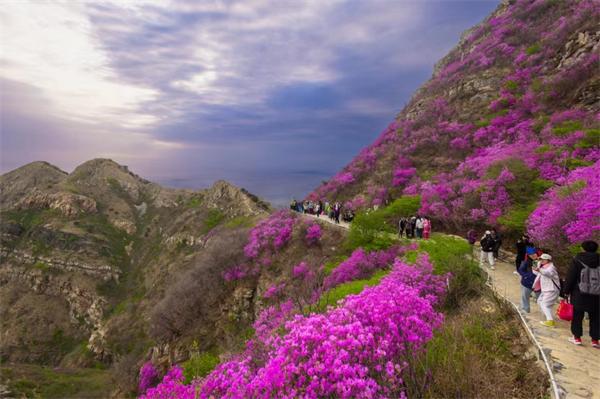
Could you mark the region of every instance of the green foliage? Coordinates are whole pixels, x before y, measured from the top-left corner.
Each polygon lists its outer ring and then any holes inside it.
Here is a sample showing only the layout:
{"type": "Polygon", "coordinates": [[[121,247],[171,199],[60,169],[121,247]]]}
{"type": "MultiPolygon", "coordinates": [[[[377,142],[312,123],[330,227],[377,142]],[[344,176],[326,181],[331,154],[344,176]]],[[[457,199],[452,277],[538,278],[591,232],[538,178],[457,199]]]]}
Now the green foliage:
{"type": "Polygon", "coordinates": [[[505,187],[513,202],[522,206],[526,206],[532,202],[537,200],[541,194],[554,185],[551,181],[540,179],[538,171],[529,168],[522,160],[514,158],[510,158],[493,164],[487,171],[485,177],[489,179],[493,179],[497,178],[505,167],[514,175],[515,179],[507,183],[505,187]]]}
{"type": "Polygon", "coordinates": [[[600,143],[600,129],[585,129],[585,136],[574,146],[577,148],[590,148],[597,147],[600,143]]]}
{"type": "Polygon", "coordinates": [[[350,231],[346,239],[345,246],[347,249],[352,250],[361,247],[368,251],[388,248],[398,240],[394,235],[399,217],[404,216],[414,215],[420,207],[420,196],[404,196],[397,199],[391,204],[384,208],[367,212],[359,212],[351,224],[350,231]]]}
{"type": "Polygon", "coordinates": [[[214,228],[220,224],[226,217],[219,209],[210,209],[207,216],[203,221],[202,233],[207,233],[214,228]]]}
{"type": "Polygon", "coordinates": [[[255,222],[253,218],[248,216],[239,216],[234,218],[233,218],[228,221],[225,223],[225,227],[230,228],[250,228],[254,226],[255,222]]]}
{"type": "Polygon", "coordinates": [[[552,150],[553,149],[551,145],[545,144],[546,145],[542,145],[536,148],[535,153],[539,154],[543,154],[548,152],[552,150]]]}
{"type": "Polygon", "coordinates": [[[589,166],[593,164],[593,162],[584,160],[582,159],[574,158],[571,158],[567,159],[566,164],[567,169],[572,170],[581,167],[589,166]]]}
{"type": "Polygon", "coordinates": [[[561,187],[558,190],[558,194],[560,198],[566,198],[580,191],[584,188],[586,187],[586,182],[581,180],[579,180],[572,183],[572,184],[561,187]]]}
{"type": "Polygon", "coordinates": [[[509,80],[505,82],[505,88],[509,91],[514,93],[515,92],[519,89],[519,86],[517,82],[512,80],[509,80]]]}
{"type": "Polygon", "coordinates": [[[565,121],[561,123],[554,127],[553,127],[552,131],[555,135],[560,136],[565,136],[575,131],[580,130],[583,128],[582,122],[580,121],[568,120],[570,121],[565,121]]]}
{"type": "Polygon", "coordinates": [[[535,43],[527,48],[526,50],[526,54],[528,55],[532,55],[538,53],[541,49],[541,47],[539,43],[535,43]]]}
{"type": "Polygon", "coordinates": [[[344,255],[338,255],[333,257],[323,265],[324,269],[325,275],[329,275],[338,265],[348,258],[348,256],[344,255]]]}
{"type": "Polygon", "coordinates": [[[218,365],[220,361],[218,356],[209,352],[203,352],[193,356],[182,364],[184,377],[185,377],[185,383],[188,384],[195,378],[205,377],[207,375],[218,365]]]}
{"type": "Polygon", "coordinates": [[[345,283],[335,287],[323,294],[316,305],[317,311],[322,311],[326,310],[327,306],[335,306],[339,300],[340,300],[351,294],[359,294],[365,287],[377,285],[385,275],[389,274],[389,271],[383,270],[379,270],[368,279],[356,280],[345,283]]]}
{"type": "Polygon", "coordinates": [[[486,127],[490,124],[490,120],[486,118],[487,119],[481,119],[475,122],[475,126],[479,128],[486,127]]]}
{"type": "Polygon", "coordinates": [[[403,196],[395,200],[389,205],[383,209],[384,216],[387,220],[393,217],[406,217],[414,215],[417,213],[421,205],[420,196],[416,195],[411,196],[403,196]]]}
{"type": "Polygon", "coordinates": [[[536,203],[534,202],[524,206],[516,205],[512,207],[508,210],[506,214],[502,215],[498,220],[501,225],[511,230],[516,231],[525,231],[525,225],[526,221],[530,214],[534,211],[536,207],[536,203]]]}
{"type": "Polygon", "coordinates": [[[185,205],[186,207],[191,208],[198,208],[202,203],[203,202],[201,197],[193,197],[189,199],[185,205]]]}
{"type": "Polygon", "coordinates": [[[12,368],[4,367],[1,370],[2,381],[8,386],[14,397],[61,399],[66,398],[84,398],[88,399],[99,398],[105,398],[110,396],[110,392],[114,387],[111,383],[110,375],[108,371],[95,368],[86,368],[55,370],[48,367],[29,365],[16,365],[12,368]]]}
{"type": "Polygon", "coordinates": [[[65,354],[73,350],[77,345],[78,341],[71,337],[65,335],[61,328],[54,331],[51,339],[50,346],[62,354],[65,354]]]}

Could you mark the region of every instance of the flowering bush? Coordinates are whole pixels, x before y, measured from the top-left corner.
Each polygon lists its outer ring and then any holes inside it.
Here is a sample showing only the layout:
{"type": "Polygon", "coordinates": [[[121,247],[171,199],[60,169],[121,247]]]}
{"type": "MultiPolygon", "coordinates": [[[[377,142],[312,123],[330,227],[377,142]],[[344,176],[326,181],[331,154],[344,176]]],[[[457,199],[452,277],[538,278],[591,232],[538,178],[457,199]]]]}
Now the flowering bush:
{"type": "Polygon", "coordinates": [[[551,189],[530,216],[528,222],[528,231],[535,240],[553,248],[565,248],[569,245],[589,239],[600,239],[600,202],[597,197],[600,192],[600,161],[597,161],[594,165],[573,170],[568,176],[564,185],[551,189]]]}
{"type": "Polygon", "coordinates": [[[244,253],[250,259],[256,259],[262,252],[266,251],[275,252],[284,246],[291,238],[293,228],[295,221],[295,215],[287,211],[280,211],[273,214],[268,218],[262,221],[250,231],[249,240],[248,244],[244,248],[244,253]]]}
{"type": "Polygon", "coordinates": [[[141,394],[145,393],[148,389],[156,385],[159,381],[158,371],[157,370],[152,363],[148,361],[144,364],[140,370],[139,374],[139,378],[138,391],[141,394]]]}
{"type": "Polygon", "coordinates": [[[322,235],[322,231],[320,225],[317,223],[312,223],[307,229],[305,239],[308,245],[313,245],[320,241],[322,235]]]}
{"type": "Polygon", "coordinates": [[[174,366],[164,377],[161,383],[156,386],[156,387],[148,389],[145,394],[141,395],[139,399],[197,399],[197,387],[195,382],[186,386],[184,383],[184,377],[182,368],[179,366],[174,366]]]}

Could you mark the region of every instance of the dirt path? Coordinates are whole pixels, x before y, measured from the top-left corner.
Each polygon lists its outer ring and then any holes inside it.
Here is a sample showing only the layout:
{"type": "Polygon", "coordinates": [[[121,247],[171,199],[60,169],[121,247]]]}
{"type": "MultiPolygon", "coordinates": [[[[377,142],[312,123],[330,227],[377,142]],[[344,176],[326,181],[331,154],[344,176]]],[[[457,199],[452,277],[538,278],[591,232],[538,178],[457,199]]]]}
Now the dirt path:
{"type": "MultiPolygon", "coordinates": [[[[567,339],[571,336],[570,329],[570,323],[556,318],[556,327],[552,328],[542,326],[539,322],[544,319],[533,298],[530,302],[531,313],[527,314],[522,312],[521,314],[545,353],[553,372],[561,398],[600,398],[600,350],[591,347],[589,335],[589,320],[584,320],[584,337],[582,337],[584,345],[578,347],[569,343],[567,339]]],[[[507,258],[508,262],[500,261],[496,263],[496,270],[491,270],[487,267],[483,267],[488,273],[491,285],[503,297],[518,307],[520,303],[520,276],[513,274],[515,268],[511,258],[507,258]]],[[[505,258],[512,256],[505,254],[505,258]]],[[[479,255],[478,248],[475,254],[479,255]]]]}
{"type": "Polygon", "coordinates": [[[304,217],[313,219],[332,224],[332,225],[340,227],[345,229],[349,229],[350,225],[349,223],[341,221],[340,222],[339,224],[332,220],[327,216],[326,215],[322,215],[319,217],[309,214],[302,214],[304,217]]]}

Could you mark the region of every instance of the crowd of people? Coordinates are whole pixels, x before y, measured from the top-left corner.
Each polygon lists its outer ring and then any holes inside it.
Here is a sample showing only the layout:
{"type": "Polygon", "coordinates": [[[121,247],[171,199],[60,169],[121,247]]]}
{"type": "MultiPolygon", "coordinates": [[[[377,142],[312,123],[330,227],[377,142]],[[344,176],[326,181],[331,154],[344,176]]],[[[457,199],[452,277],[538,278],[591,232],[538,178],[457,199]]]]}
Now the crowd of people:
{"type": "MultiPolygon", "coordinates": [[[[593,347],[600,348],[600,257],[598,253],[598,244],[594,241],[586,241],[581,244],[583,251],[576,255],[573,259],[565,279],[561,280],[558,270],[549,251],[543,250],[535,245],[527,235],[522,235],[515,245],[516,253],[514,274],[520,276],[521,299],[520,310],[526,313],[530,313],[530,299],[533,295],[545,319],[539,323],[547,327],[555,327],[554,312],[554,307],[560,297],[566,298],[573,308],[573,313],[571,321],[571,329],[572,337],[568,340],[575,345],[582,345],[583,323],[585,313],[589,315],[590,328],[589,333],[593,347]]],[[[494,230],[488,230],[480,239],[480,265],[487,263],[490,269],[495,270],[495,261],[498,257],[498,252],[502,242],[500,234],[494,230]]],[[[467,236],[470,243],[475,244],[477,235],[471,230],[467,236]]]]}
{"type": "Polygon", "coordinates": [[[399,236],[402,238],[405,234],[406,238],[418,238],[429,239],[431,232],[431,221],[428,217],[424,217],[418,215],[407,218],[403,217],[399,218],[398,226],[399,236]]]}
{"type": "MultiPolygon", "coordinates": [[[[535,245],[525,233],[517,241],[515,245],[516,253],[514,274],[520,276],[521,294],[520,311],[530,313],[530,300],[533,295],[545,319],[539,323],[547,327],[555,327],[554,308],[559,297],[567,298],[573,307],[571,326],[572,337],[568,340],[575,345],[582,345],[583,323],[585,313],[589,315],[591,343],[593,347],[600,348],[600,258],[598,251],[598,244],[594,241],[584,241],[581,246],[584,251],[574,256],[565,280],[561,280],[551,254],[535,245]]],[[[344,209],[340,202],[306,201],[300,202],[293,200],[290,205],[291,210],[318,216],[325,215],[338,224],[341,219],[346,222],[351,222],[354,218],[354,212],[350,209],[344,209]]],[[[482,267],[487,262],[489,269],[494,270],[502,243],[502,235],[493,227],[479,238],[480,248],[479,262],[482,267]]],[[[427,217],[416,215],[411,217],[401,217],[398,222],[398,233],[400,237],[428,239],[431,233],[431,220],[427,217]]],[[[467,239],[472,246],[477,242],[477,233],[471,229],[467,234],[467,239]]]]}
{"type": "Polygon", "coordinates": [[[308,200],[301,202],[294,199],[290,204],[290,209],[297,212],[314,215],[318,217],[322,215],[326,216],[336,223],[340,224],[340,219],[345,222],[351,222],[354,218],[355,215],[352,209],[346,208],[343,207],[340,202],[331,203],[327,201],[308,201],[308,200]]]}

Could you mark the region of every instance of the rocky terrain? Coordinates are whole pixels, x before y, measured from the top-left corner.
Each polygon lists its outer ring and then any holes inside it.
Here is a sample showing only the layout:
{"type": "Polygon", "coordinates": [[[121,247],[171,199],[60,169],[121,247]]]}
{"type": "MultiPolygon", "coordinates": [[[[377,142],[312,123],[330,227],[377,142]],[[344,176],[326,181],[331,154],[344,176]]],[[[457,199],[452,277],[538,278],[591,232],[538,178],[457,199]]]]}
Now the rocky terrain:
{"type": "MultiPolygon", "coordinates": [[[[127,361],[133,364],[152,350],[169,355],[169,350],[158,346],[147,325],[153,308],[183,271],[198,263],[205,250],[225,237],[237,236],[270,211],[269,205],[247,192],[221,180],[206,190],[194,191],[163,188],[136,175],[123,166],[107,159],[95,159],[79,166],[69,174],[45,162],[35,162],[0,176],[1,247],[0,280],[1,321],[0,354],[3,363],[34,363],[54,366],[87,367],[95,364],[110,368],[127,361]]],[[[241,291],[231,296],[218,287],[210,287],[216,299],[236,303],[247,300],[241,291]]],[[[214,342],[215,329],[207,329],[195,338],[214,342]]],[[[213,319],[221,317],[220,309],[215,308],[213,319]]],[[[171,345],[181,336],[172,336],[171,345]]],[[[199,317],[197,325],[207,321],[199,317]]]]}

